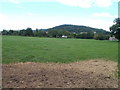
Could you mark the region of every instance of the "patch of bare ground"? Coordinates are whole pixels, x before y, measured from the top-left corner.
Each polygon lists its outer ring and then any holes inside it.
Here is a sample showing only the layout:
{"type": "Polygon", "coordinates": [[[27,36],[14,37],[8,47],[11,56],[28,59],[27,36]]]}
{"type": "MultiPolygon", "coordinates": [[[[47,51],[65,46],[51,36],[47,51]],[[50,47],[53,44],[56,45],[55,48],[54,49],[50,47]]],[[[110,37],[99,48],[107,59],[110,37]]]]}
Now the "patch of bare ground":
{"type": "Polygon", "coordinates": [[[72,63],[67,64],[59,63],[37,63],[31,62],[23,63],[7,64],[3,64],[2,69],[3,67],[3,88],[117,88],[118,86],[118,80],[113,74],[117,69],[117,64],[116,62],[101,60],[89,60],[87,61],[83,61],[72,63]]]}

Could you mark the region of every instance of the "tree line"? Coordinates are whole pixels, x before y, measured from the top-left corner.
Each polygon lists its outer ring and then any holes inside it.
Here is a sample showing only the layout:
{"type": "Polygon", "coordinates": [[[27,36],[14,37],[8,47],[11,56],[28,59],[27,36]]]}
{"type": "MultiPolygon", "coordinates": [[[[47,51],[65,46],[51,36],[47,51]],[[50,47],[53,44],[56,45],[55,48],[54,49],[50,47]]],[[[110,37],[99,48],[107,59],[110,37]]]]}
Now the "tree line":
{"type": "Polygon", "coordinates": [[[66,38],[74,38],[89,39],[104,40],[108,40],[109,39],[109,35],[99,34],[91,32],[76,33],[70,32],[66,30],[61,30],[63,29],[59,30],[53,30],[55,29],[51,30],[53,29],[46,31],[40,29],[32,30],[32,28],[26,28],[28,29],[23,29],[18,31],[16,30],[4,30],[1,32],[3,36],[4,35],[10,35],[25,36],[40,37],[45,37],[56,38],[60,38],[64,35],[68,37],[66,38]]]}
{"type": "Polygon", "coordinates": [[[113,22],[114,24],[110,27],[111,35],[114,36],[116,37],[114,38],[117,38],[120,42],[120,18],[116,18],[113,22]]]}

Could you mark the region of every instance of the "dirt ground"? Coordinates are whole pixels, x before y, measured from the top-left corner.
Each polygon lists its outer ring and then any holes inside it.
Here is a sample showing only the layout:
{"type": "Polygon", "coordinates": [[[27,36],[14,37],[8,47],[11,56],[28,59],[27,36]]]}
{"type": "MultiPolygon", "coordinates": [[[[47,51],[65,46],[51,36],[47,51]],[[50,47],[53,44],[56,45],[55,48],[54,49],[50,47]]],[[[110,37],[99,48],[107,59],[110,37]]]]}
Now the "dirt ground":
{"type": "Polygon", "coordinates": [[[118,80],[113,73],[117,70],[117,64],[116,62],[101,60],[90,60],[88,61],[83,61],[66,64],[60,63],[35,63],[31,62],[23,63],[5,64],[4,63],[2,67],[3,69],[3,84],[2,82],[3,88],[117,88],[118,86],[118,80]]]}

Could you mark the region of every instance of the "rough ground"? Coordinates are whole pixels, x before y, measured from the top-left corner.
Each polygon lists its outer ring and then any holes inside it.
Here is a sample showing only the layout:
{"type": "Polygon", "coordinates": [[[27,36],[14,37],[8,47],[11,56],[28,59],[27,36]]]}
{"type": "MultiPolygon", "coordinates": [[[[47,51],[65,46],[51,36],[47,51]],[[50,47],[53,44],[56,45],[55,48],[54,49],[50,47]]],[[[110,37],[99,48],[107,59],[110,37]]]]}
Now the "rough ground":
{"type": "Polygon", "coordinates": [[[117,88],[118,86],[118,81],[116,77],[115,77],[113,73],[117,70],[117,62],[98,60],[90,60],[88,61],[83,61],[72,63],[67,64],[57,63],[35,63],[31,62],[23,63],[7,64],[3,64],[3,88],[117,88]]]}

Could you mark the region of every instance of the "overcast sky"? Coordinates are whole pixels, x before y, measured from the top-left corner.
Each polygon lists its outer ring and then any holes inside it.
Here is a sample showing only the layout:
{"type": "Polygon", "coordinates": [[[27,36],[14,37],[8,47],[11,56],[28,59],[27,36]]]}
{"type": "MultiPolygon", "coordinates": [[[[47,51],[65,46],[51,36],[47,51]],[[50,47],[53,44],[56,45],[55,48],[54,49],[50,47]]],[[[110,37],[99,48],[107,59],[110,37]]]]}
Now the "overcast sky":
{"type": "Polygon", "coordinates": [[[82,25],[89,26],[91,27],[104,29],[109,31],[109,27],[113,24],[113,20],[118,17],[118,1],[120,0],[0,0],[0,30],[5,29],[24,29],[28,27],[30,27],[33,29],[39,28],[39,29],[43,28],[44,29],[49,28],[60,25],[65,24],[82,25]]]}

